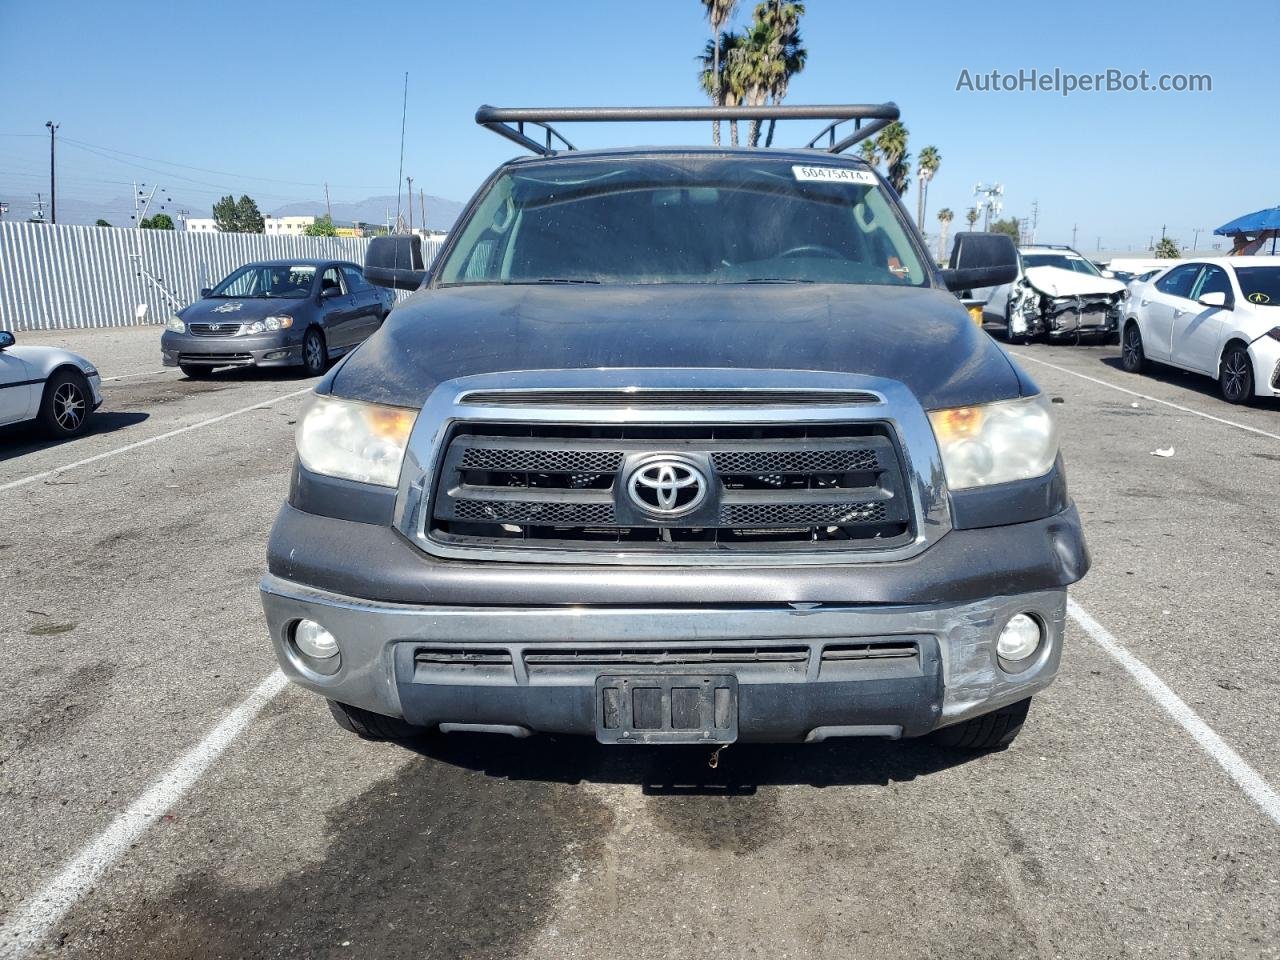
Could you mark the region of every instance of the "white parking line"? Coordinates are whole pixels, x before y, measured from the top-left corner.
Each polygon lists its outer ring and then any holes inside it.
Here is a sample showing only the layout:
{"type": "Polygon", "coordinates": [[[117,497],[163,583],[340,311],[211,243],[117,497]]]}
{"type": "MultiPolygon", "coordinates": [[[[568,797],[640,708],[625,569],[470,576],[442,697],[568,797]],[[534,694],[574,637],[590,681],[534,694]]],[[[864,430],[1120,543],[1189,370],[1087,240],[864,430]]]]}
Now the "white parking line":
{"type": "Polygon", "coordinates": [[[1280,826],[1280,794],[1233,749],[1162,680],[1126,648],[1105,628],[1073,600],[1068,599],[1068,614],[1107,653],[1121,665],[1152,698],[1162,707],[1275,823],[1280,826]]]}
{"type": "Polygon", "coordinates": [[[1172,402],[1134,391],[1078,372],[1020,352],[1008,351],[1010,355],[1020,360],[1027,360],[1134,397],[1139,398],[1242,430],[1280,441],[1280,434],[1273,433],[1251,426],[1209,414],[1172,402]]]}
{"type": "Polygon", "coordinates": [[[102,382],[111,382],[125,379],[148,376],[152,376],[168,372],[177,372],[175,368],[162,368],[158,370],[105,377],[101,378],[102,382]]]}
{"type": "Polygon", "coordinates": [[[269,407],[276,403],[310,392],[311,386],[264,401],[155,436],[124,445],[63,466],[54,468],[11,481],[0,485],[0,493],[57,475],[192,431],[218,423],[253,410],[269,407]]]}
{"type": "Polygon", "coordinates": [[[286,686],[285,676],[277,669],[230,713],[198,744],[176,762],[94,840],[86,846],[36,895],[16,910],[0,929],[0,959],[11,960],[24,957],[41,944],[53,927],[129,849],[151,825],[160,819],[204,774],[229,745],[286,686]]]}

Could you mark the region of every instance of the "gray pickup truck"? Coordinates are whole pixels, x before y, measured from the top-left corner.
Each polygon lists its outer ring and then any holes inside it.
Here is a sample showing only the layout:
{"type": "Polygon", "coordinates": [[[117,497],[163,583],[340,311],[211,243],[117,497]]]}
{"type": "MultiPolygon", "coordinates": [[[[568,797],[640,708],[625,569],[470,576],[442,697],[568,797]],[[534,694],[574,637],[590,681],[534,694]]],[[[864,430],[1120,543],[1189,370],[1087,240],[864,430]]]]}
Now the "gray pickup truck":
{"type": "Polygon", "coordinates": [[[299,418],[292,486],[272,532],[261,594],[277,658],[292,681],[326,698],[340,726],[371,739],[403,739],[434,730],[593,735],[604,743],[723,743],[938,735],[950,745],[987,750],[1007,745],[1021,728],[1032,696],[1053,681],[1062,648],[1067,589],[1090,565],[1076,511],[1068,497],[1051,405],[1030,378],[971,320],[953,292],[1011,281],[1017,258],[1008,237],[962,233],[949,269],[939,271],[891,188],[865,163],[842,152],[899,115],[891,104],[828,107],[479,110],[476,120],[534,153],[502,165],[480,188],[429,270],[410,236],[375,241],[364,271],[370,282],[417,291],[318,385],[299,418]],[[551,122],[712,119],[827,119],[832,122],[803,149],[654,148],[576,151],[551,122]]]}

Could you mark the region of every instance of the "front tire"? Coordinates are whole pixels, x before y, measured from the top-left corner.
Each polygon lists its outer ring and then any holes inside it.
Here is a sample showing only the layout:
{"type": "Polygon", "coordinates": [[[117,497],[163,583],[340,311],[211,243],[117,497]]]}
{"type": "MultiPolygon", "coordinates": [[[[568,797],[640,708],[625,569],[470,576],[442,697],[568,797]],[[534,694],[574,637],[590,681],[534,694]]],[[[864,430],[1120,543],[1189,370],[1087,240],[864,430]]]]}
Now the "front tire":
{"type": "Polygon", "coordinates": [[[50,435],[59,439],[70,438],[83,432],[92,412],[92,395],[86,378],[77,371],[63,370],[54,374],[46,383],[40,407],[38,418],[44,430],[50,435]]]}
{"type": "Polygon", "coordinates": [[[368,741],[405,743],[420,739],[427,734],[428,730],[408,723],[402,719],[386,716],[332,700],[327,700],[327,704],[334,719],[338,726],[368,741]]]}
{"type": "Polygon", "coordinates": [[[1232,344],[1224,353],[1220,366],[1219,384],[1223,399],[1232,404],[1247,404],[1252,401],[1254,393],[1254,382],[1252,362],[1247,349],[1239,344],[1232,344]]]}
{"type": "Polygon", "coordinates": [[[935,735],[939,743],[950,748],[978,751],[989,751],[1003,749],[1013,742],[1024,725],[1031,702],[1031,697],[1016,703],[940,730],[935,735]]]}
{"type": "Polygon", "coordinates": [[[327,350],[323,334],[317,328],[313,327],[306,332],[303,343],[303,365],[308,376],[319,376],[324,373],[327,365],[327,350]]]}
{"type": "Polygon", "coordinates": [[[1123,369],[1130,373],[1139,374],[1145,371],[1147,365],[1141,332],[1137,322],[1133,320],[1125,328],[1122,341],[1122,353],[1121,360],[1123,369]]]}

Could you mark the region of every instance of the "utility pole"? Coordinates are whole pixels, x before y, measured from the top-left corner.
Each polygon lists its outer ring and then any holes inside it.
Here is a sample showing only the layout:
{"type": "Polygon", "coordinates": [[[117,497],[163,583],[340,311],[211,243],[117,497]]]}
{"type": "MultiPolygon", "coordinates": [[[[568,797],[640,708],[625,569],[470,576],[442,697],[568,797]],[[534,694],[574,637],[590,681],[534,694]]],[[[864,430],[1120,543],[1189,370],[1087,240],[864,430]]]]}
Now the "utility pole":
{"type": "Polygon", "coordinates": [[[56,178],[55,153],[56,131],[60,125],[48,120],[45,125],[50,130],[50,214],[50,222],[56,224],[56,178]]]}
{"type": "Polygon", "coordinates": [[[1075,248],[1077,244],[1077,240],[1078,224],[1073,224],[1072,241],[1071,247],[1075,248]]]}
{"type": "Polygon", "coordinates": [[[326,181],[324,185],[326,202],[326,215],[332,222],[329,187],[326,181]]]}
{"type": "Polygon", "coordinates": [[[1162,241],[1167,238],[1166,237],[1166,233],[1167,225],[1162,225],[1162,241]]]}
{"type": "Polygon", "coordinates": [[[419,192],[421,220],[421,228],[425,233],[427,229],[427,220],[425,210],[425,197],[423,188],[420,187],[419,192]]]}
{"type": "Polygon", "coordinates": [[[1032,201],[1031,216],[1031,244],[1034,245],[1036,240],[1036,232],[1038,225],[1038,199],[1032,201]]]}
{"type": "Polygon", "coordinates": [[[37,195],[33,211],[33,218],[39,222],[44,223],[44,203],[42,194],[37,191],[37,195]]]}
{"type": "Polygon", "coordinates": [[[412,215],[413,211],[412,206],[412,182],[413,178],[410,176],[405,176],[408,183],[408,203],[409,225],[409,232],[413,233],[413,222],[412,215]]]}
{"type": "Polygon", "coordinates": [[[1192,251],[1195,252],[1197,248],[1198,244],[1198,234],[1202,232],[1203,228],[1193,228],[1193,240],[1192,251]]]}
{"type": "Polygon", "coordinates": [[[1096,252],[1100,252],[1101,248],[1101,238],[1099,235],[1096,239],[1096,252]]]}

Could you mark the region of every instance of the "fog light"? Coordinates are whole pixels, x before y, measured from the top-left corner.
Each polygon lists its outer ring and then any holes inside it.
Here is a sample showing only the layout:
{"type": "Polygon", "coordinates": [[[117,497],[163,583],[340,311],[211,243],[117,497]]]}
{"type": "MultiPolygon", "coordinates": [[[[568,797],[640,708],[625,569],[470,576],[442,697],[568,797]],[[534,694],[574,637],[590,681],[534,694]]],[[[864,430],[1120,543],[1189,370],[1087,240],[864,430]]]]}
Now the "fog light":
{"type": "Polygon", "coordinates": [[[296,647],[305,656],[318,660],[325,660],[337,656],[339,650],[337,642],[331,633],[316,622],[304,619],[295,624],[293,639],[296,647]]]}
{"type": "Polygon", "coordinates": [[[1026,613],[1019,613],[1010,619],[1000,634],[997,645],[997,653],[1001,659],[1012,662],[1022,661],[1029,657],[1039,648],[1043,635],[1039,621],[1026,613]]]}

